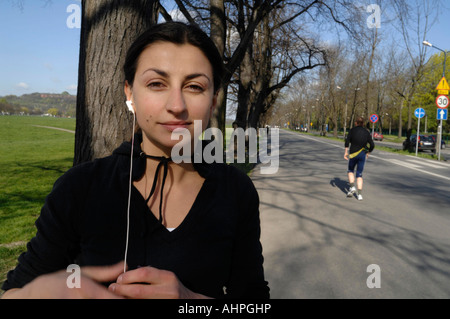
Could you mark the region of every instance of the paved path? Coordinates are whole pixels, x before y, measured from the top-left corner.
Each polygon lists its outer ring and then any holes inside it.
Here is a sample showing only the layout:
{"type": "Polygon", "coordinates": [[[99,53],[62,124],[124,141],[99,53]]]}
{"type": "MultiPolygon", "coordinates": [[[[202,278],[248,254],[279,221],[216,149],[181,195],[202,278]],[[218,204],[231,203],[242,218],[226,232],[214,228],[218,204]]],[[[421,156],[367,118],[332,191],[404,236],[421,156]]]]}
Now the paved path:
{"type": "Polygon", "coordinates": [[[75,134],[75,131],[61,128],[48,126],[34,125],[31,126],[37,127],[51,129],[58,130],[66,132],[75,134]]]}
{"type": "Polygon", "coordinates": [[[276,175],[261,175],[258,166],[251,175],[260,196],[262,238],[265,260],[265,273],[270,286],[272,298],[450,298],[450,167],[448,163],[442,163],[377,151],[369,158],[365,172],[364,201],[359,202],[354,198],[346,198],[347,180],[346,174],[347,163],[343,158],[343,143],[281,130],[280,135],[280,167],[276,175]],[[367,267],[373,264],[379,265],[381,288],[368,289],[367,280],[372,273],[367,271],[367,267]]]}

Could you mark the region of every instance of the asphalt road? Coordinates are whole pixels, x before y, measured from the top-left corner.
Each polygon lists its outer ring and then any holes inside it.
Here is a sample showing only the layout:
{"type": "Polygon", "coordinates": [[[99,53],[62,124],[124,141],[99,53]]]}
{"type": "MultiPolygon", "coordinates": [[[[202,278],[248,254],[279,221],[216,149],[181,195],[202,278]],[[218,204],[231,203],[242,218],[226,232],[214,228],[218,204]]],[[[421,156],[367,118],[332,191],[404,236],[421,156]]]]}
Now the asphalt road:
{"type": "Polygon", "coordinates": [[[277,174],[262,175],[257,166],[251,176],[260,195],[261,223],[265,273],[271,289],[271,298],[363,298],[450,298],[450,164],[374,150],[367,163],[364,176],[364,199],[361,203],[354,198],[347,198],[347,163],[343,158],[344,144],[336,141],[280,130],[280,165],[277,174]],[[380,284],[380,288],[369,288],[367,282],[380,284]],[[368,265],[376,265],[380,268],[375,271],[368,269],[368,265]]]}

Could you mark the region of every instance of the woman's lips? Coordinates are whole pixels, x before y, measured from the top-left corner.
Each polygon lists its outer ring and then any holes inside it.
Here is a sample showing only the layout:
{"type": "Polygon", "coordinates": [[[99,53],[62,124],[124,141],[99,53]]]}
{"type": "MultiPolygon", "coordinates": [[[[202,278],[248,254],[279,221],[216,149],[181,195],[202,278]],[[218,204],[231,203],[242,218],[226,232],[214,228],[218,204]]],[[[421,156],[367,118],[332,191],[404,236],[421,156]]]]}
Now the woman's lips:
{"type": "Polygon", "coordinates": [[[190,122],[180,121],[172,121],[168,122],[160,123],[160,125],[161,125],[171,132],[179,128],[187,128],[189,127],[191,123],[190,122]]]}

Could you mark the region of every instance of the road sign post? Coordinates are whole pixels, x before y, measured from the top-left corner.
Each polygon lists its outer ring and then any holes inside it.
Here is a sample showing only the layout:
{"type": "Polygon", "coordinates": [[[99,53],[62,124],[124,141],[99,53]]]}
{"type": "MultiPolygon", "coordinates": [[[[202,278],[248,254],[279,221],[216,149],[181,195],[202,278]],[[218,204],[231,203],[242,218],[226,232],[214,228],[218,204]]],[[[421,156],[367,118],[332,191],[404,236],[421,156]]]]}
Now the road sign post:
{"type": "Polygon", "coordinates": [[[418,124],[416,138],[416,150],[415,154],[417,158],[418,155],[418,147],[420,136],[420,119],[424,117],[426,114],[425,110],[422,108],[417,108],[414,113],[415,115],[418,119],[418,124]]]}
{"type": "Polygon", "coordinates": [[[374,131],[375,123],[377,123],[379,120],[379,118],[377,114],[372,114],[370,117],[370,121],[372,124],[372,139],[374,135],[374,131]]]}
{"type": "Polygon", "coordinates": [[[379,118],[377,114],[372,114],[370,117],[370,121],[373,123],[377,123],[379,120],[379,118]]]}
{"type": "MultiPolygon", "coordinates": [[[[444,70],[444,75],[438,85],[436,89],[438,92],[438,94],[444,95],[448,95],[450,90],[450,87],[445,77],[445,72],[444,70]]],[[[445,62],[444,60],[444,64],[445,66],[445,62]]]]}
{"type": "Polygon", "coordinates": [[[437,146],[436,144],[438,156],[438,160],[439,162],[441,157],[441,153],[442,135],[442,131],[443,121],[441,120],[440,119],[439,123],[437,139],[437,146]]]}
{"type": "Polygon", "coordinates": [[[446,109],[449,105],[449,98],[445,95],[439,95],[436,100],[436,104],[438,108],[442,109],[446,109]]]}
{"type": "MultiPolygon", "coordinates": [[[[439,124],[437,138],[437,143],[436,148],[437,146],[438,159],[440,162],[441,154],[442,134],[443,122],[445,113],[448,112],[447,109],[449,105],[449,100],[448,96],[444,95],[439,95],[436,100],[436,104],[438,108],[438,114],[437,119],[439,120],[439,124]]],[[[441,83],[444,82],[445,86],[445,88],[448,88],[448,84],[445,79],[445,76],[439,85],[438,88],[442,89],[441,83]]],[[[438,91],[438,92],[443,93],[442,91],[438,91]]]]}
{"type": "Polygon", "coordinates": [[[443,121],[448,120],[448,109],[437,109],[437,120],[441,120],[443,121]]]}

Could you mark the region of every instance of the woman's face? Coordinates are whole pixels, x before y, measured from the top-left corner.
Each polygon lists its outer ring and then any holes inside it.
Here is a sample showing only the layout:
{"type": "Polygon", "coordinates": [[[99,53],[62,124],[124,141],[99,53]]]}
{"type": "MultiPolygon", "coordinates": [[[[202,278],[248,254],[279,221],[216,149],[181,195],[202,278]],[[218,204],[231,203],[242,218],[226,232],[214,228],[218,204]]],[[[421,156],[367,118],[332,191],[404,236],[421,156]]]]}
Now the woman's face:
{"type": "Polygon", "coordinates": [[[125,92],[127,99],[132,101],[138,123],[143,132],[143,150],[147,153],[153,155],[169,154],[173,146],[180,141],[171,139],[172,132],[178,128],[185,128],[189,130],[192,139],[194,139],[194,120],[202,120],[202,132],[206,128],[217,100],[214,93],[213,74],[212,66],[202,51],[198,48],[189,44],[178,45],[168,42],[156,42],[147,47],[141,54],[139,58],[133,86],[125,84],[125,92]]]}

